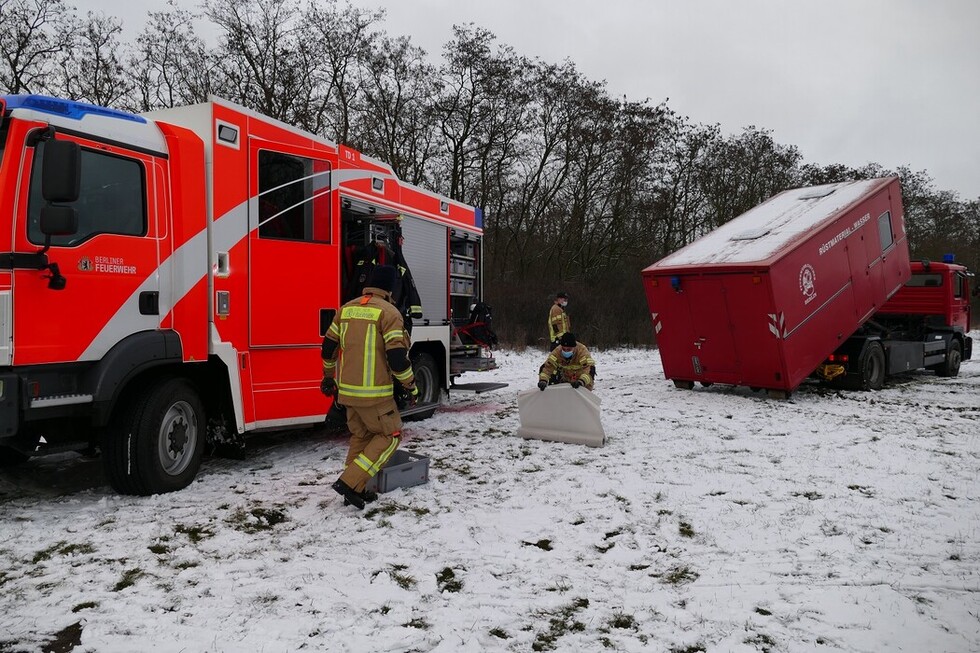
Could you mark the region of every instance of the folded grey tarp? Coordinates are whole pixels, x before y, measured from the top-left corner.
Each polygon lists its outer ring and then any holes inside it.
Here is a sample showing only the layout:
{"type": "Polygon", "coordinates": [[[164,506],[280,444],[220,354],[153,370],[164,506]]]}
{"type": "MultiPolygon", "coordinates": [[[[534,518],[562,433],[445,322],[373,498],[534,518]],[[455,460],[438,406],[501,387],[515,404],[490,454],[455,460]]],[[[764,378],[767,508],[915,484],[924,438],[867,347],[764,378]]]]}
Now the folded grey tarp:
{"type": "Polygon", "coordinates": [[[605,435],[600,419],[600,400],[594,393],[582,388],[573,388],[566,383],[547,387],[544,391],[535,388],[521,392],[518,396],[518,401],[520,424],[517,434],[526,439],[536,439],[588,445],[596,448],[604,445],[605,435]]]}

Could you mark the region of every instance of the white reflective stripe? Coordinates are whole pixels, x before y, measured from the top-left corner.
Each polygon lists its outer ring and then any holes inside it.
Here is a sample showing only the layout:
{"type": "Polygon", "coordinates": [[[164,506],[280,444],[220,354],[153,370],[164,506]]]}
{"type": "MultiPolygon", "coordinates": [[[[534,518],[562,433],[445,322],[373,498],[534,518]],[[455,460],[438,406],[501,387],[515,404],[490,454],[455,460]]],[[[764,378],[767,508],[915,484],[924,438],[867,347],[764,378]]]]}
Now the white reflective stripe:
{"type": "Polygon", "coordinates": [[[2,291],[0,294],[0,367],[12,365],[13,344],[12,321],[12,304],[10,291],[2,291]]]}
{"type": "Polygon", "coordinates": [[[31,408],[41,408],[58,406],[71,405],[90,403],[94,400],[91,394],[80,395],[67,395],[33,399],[31,399],[31,408]]]}

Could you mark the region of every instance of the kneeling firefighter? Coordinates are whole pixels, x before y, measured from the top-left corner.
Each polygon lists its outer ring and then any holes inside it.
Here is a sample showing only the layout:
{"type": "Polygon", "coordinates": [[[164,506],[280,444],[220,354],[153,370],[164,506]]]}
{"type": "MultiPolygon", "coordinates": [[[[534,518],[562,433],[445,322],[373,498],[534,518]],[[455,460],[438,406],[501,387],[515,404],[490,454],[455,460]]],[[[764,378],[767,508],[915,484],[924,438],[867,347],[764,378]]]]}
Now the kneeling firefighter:
{"type": "Polygon", "coordinates": [[[331,324],[322,344],[323,376],[321,391],[346,408],[347,425],[352,435],[343,474],[330,486],[345,498],[345,502],[361,510],[367,501],[375,500],[376,494],[364,492],[367,482],[377,474],[398,447],[400,440],[402,421],[393,396],[393,378],[403,386],[412,406],[417,402],[418,392],[408,354],[411,344],[400,313],[390,302],[397,273],[392,266],[379,266],[374,269],[362,296],[343,305],[331,324]]]}
{"type": "Polygon", "coordinates": [[[574,335],[566,331],[559,339],[559,343],[549,355],[544,364],[540,367],[538,387],[542,391],[549,385],[563,383],[569,383],[575,388],[583,386],[590,391],[594,390],[595,362],[585,345],[577,341],[574,335]]]}

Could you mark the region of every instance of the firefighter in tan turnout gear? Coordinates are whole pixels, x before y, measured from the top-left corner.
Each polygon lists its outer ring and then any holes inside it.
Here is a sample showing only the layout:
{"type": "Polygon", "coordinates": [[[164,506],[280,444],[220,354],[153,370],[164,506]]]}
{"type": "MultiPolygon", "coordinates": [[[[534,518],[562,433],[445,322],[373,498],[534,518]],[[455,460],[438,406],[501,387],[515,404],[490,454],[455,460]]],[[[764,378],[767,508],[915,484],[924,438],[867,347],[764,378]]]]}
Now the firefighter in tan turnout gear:
{"type": "Polygon", "coordinates": [[[393,396],[394,382],[400,383],[408,393],[412,406],[417,401],[418,393],[408,355],[410,340],[404,328],[402,316],[390,301],[397,273],[392,266],[377,266],[362,296],[343,305],[331,324],[322,345],[323,371],[322,391],[346,408],[347,425],[352,435],[343,473],[331,486],[350,504],[361,510],[366,502],[376,499],[376,494],[364,492],[367,481],[378,473],[399,445],[402,421],[393,396]]]}
{"type": "Polygon", "coordinates": [[[559,340],[565,333],[570,331],[570,319],[565,310],[568,300],[568,295],[564,292],[558,292],[555,296],[554,302],[550,309],[548,321],[549,333],[549,340],[552,348],[559,347],[559,340]]]}
{"type": "Polygon", "coordinates": [[[590,391],[594,389],[595,362],[585,345],[577,341],[572,333],[567,332],[561,336],[558,345],[549,355],[546,361],[540,368],[538,386],[541,391],[551,384],[570,383],[574,389],[583,386],[590,391]]]}

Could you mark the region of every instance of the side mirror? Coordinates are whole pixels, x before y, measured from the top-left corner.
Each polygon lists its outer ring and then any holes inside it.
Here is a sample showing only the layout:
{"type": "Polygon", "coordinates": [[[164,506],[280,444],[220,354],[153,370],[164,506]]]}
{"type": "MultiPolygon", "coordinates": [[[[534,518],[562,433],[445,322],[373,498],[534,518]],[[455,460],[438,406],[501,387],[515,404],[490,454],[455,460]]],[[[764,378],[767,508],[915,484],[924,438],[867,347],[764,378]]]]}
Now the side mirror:
{"type": "Polygon", "coordinates": [[[80,192],[80,184],[81,154],[79,144],[69,141],[52,139],[43,142],[43,158],[41,184],[43,197],[47,202],[58,203],[69,203],[77,200],[80,192]]]}
{"type": "Polygon", "coordinates": [[[57,206],[46,206],[41,209],[40,216],[40,231],[46,236],[66,236],[75,234],[78,230],[78,219],[77,212],[73,207],[57,206]]]}

